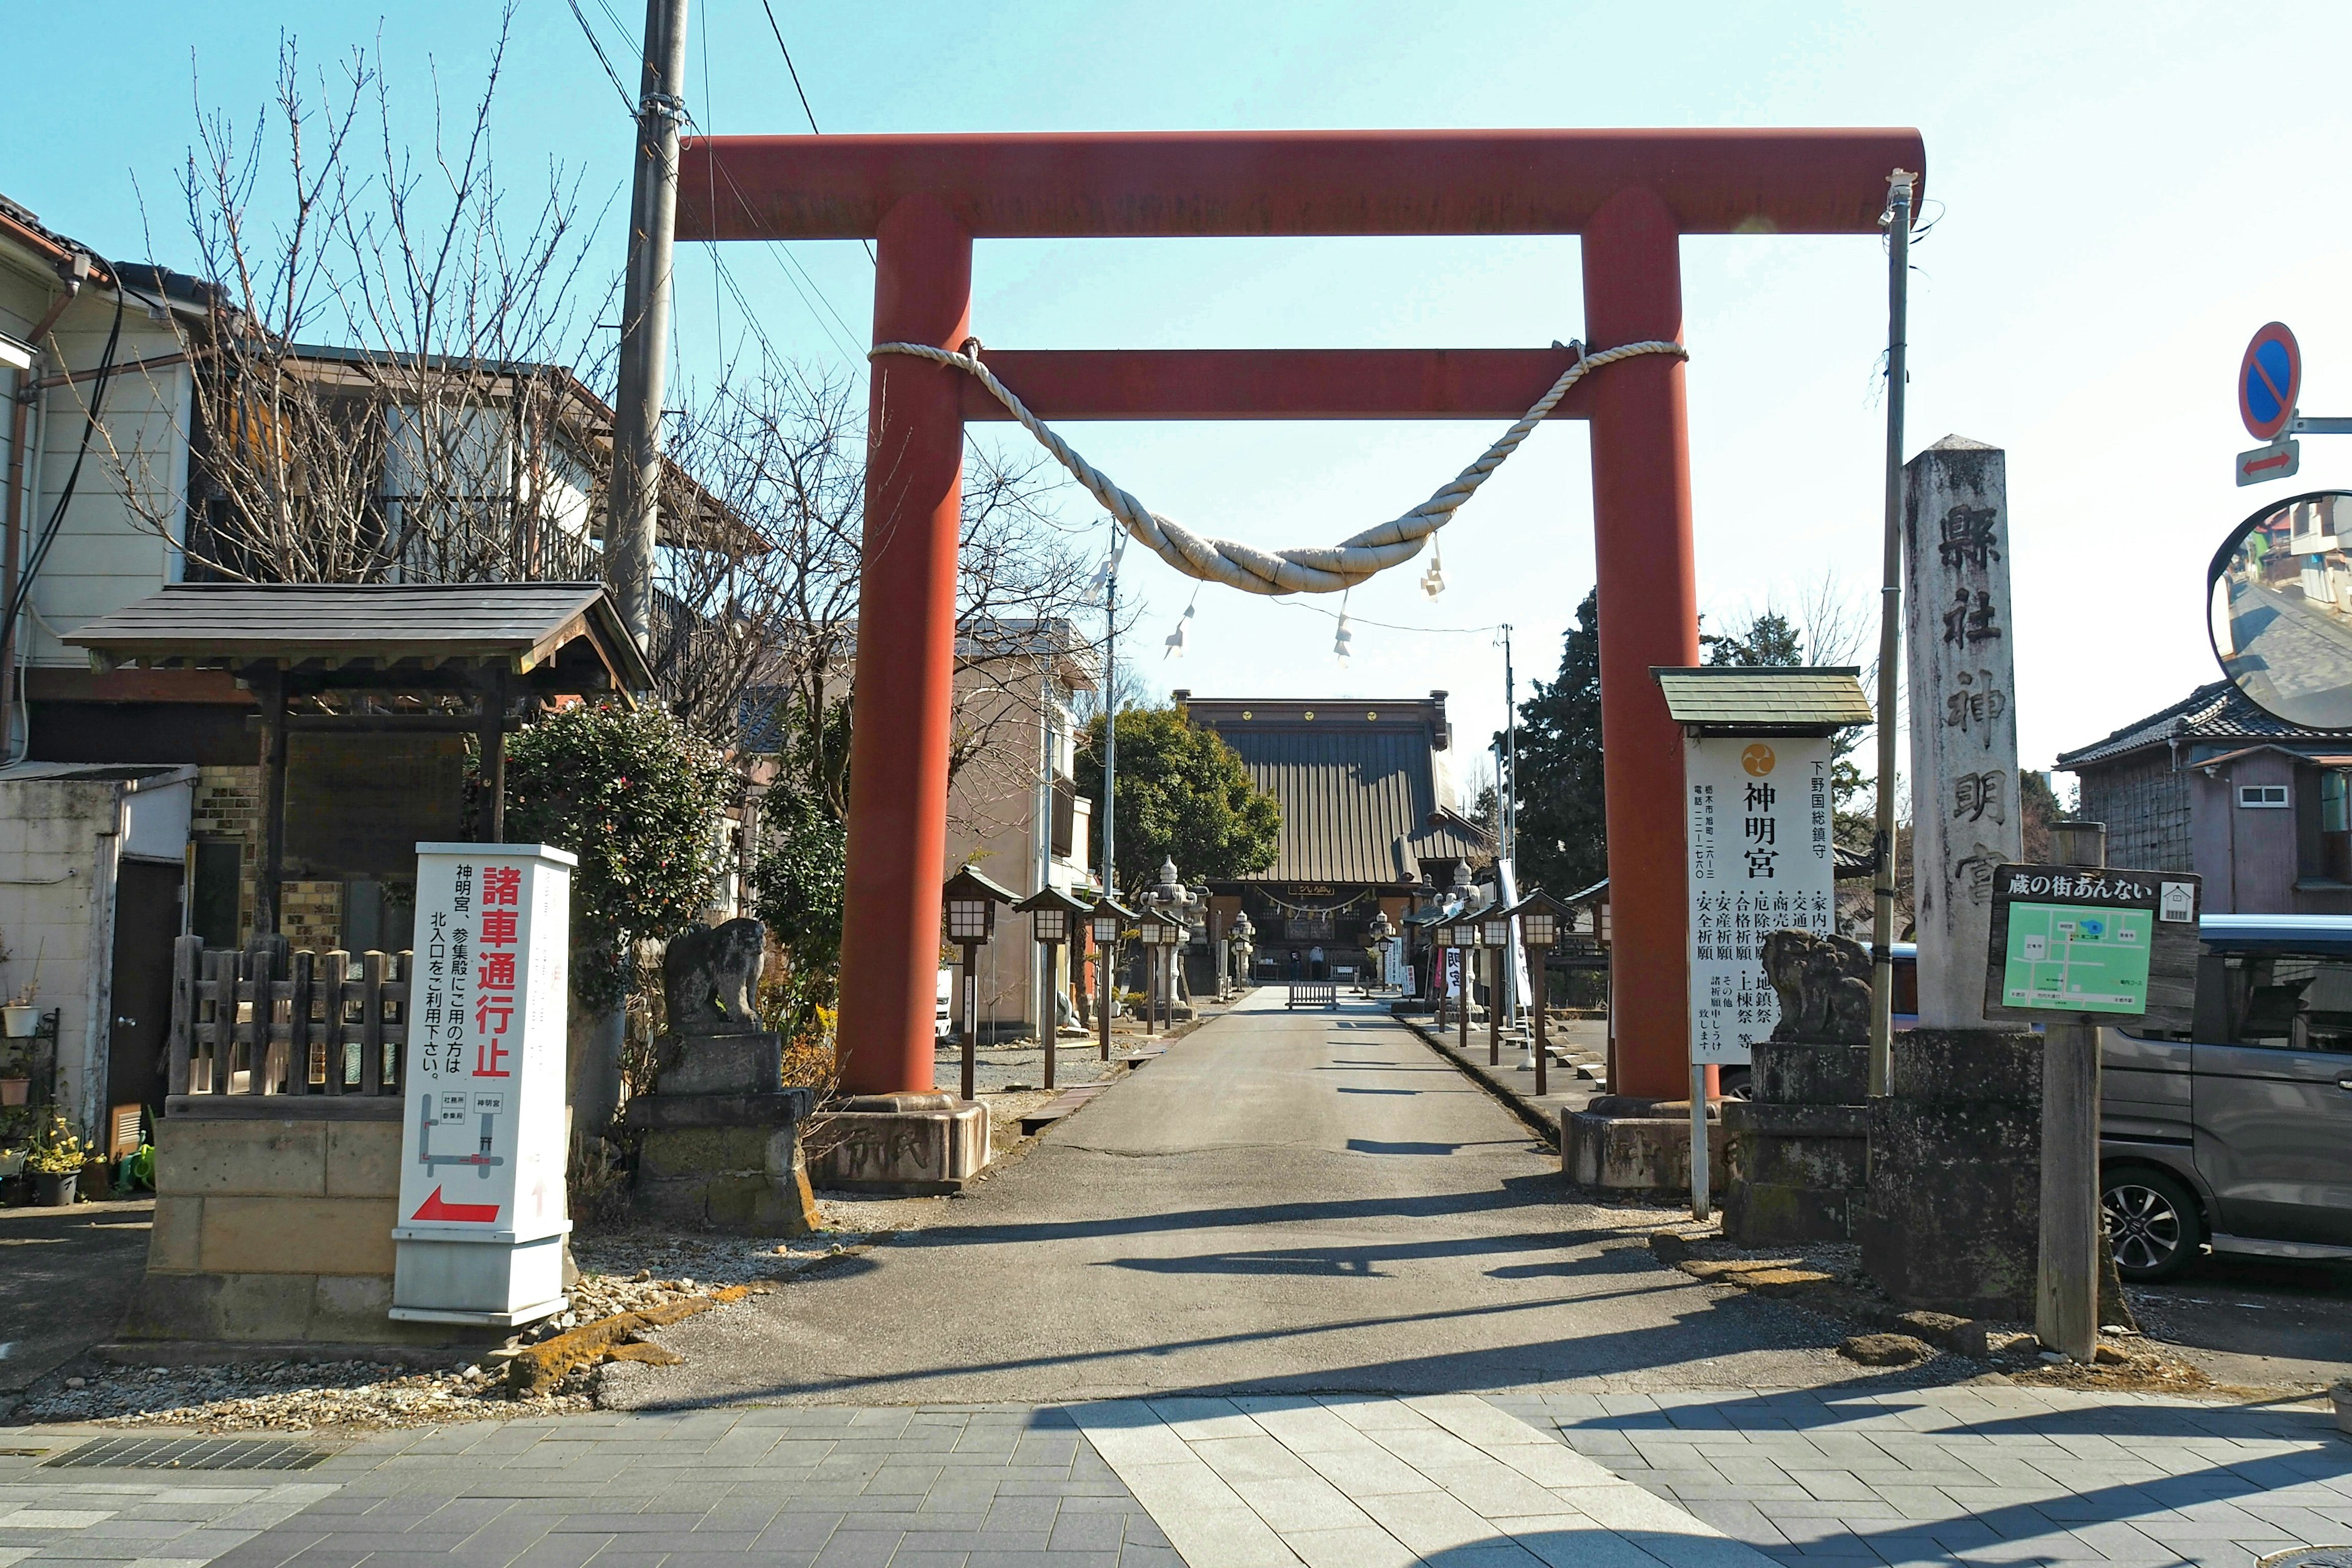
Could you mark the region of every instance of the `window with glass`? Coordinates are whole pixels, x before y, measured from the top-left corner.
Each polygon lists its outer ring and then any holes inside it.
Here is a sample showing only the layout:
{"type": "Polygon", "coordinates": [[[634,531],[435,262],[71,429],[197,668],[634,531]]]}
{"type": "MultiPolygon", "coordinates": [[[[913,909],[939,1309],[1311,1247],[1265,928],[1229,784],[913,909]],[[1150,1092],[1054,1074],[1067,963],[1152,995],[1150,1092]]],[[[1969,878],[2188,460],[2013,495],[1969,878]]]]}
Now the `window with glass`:
{"type": "Polygon", "coordinates": [[[2233,1045],[2352,1054],[2352,959],[2316,955],[2258,953],[2229,955],[2224,968],[2229,1039],[2233,1045]]]}

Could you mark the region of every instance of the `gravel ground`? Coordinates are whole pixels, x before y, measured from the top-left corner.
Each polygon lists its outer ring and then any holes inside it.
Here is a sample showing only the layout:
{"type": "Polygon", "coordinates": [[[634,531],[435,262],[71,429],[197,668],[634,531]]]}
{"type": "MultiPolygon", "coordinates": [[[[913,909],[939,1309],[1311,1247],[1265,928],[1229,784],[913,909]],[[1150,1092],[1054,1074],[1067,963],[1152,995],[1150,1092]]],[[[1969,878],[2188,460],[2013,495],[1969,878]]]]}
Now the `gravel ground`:
{"type": "MultiPolygon", "coordinates": [[[[360,1430],[571,1413],[594,1408],[598,1368],[574,1373],[549,1395],[518,1400],[475,1360],[429,1371],[386,1362],[271,1360],[181,1368],[85,1364],[79,1375],[47,1378],[10,1416],[14,1421],[90,1423],[111,1426],[172,1426],[208,1432],[360,1430]]],[[[944,1197],[879,1198],[819,1194],[820,1233],[780,1244],[775,1239],[677,1233],[637,1227],[575,1235],[573,1253],[581,1269],[569,1312],[518,1334],[514,1342],[530,1343],[585,1321],[725,1286],[783,1278],[881,1237],[936,1222],[950,1201],[944,1197]]]]}

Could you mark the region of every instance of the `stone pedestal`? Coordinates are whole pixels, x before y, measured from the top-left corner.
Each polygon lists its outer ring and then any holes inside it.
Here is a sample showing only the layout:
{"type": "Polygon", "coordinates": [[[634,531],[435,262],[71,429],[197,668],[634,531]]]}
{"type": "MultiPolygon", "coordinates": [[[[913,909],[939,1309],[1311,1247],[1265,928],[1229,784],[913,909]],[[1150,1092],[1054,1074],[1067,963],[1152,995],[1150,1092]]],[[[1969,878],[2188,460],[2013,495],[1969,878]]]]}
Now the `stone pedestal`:
{"type": "Polygon", "coordinates": [[[121,1331],[125,1339],[301,1345],[434,1345],[493,1343],[506,1331],[392,1320],[402,1124],[399,1097],[296,1095],[173,1096],[156,1129],[156,1199],[147,1266],[121,1331]]]}
{"type": "MultiPolygon", "coordinates": [[[[1562,1113],[1562,1171],[1569,1180],[1581,1185],[1616,1192],[1688,1198],[1691,1184],[1691,1143],[1690,1102],[1653,1100],[1633,1096],[1597,1096],[1584,1110],[1562,1113]]],[[[1708,1124],[1710,1189],[1720,1193],[1727,1176],[1727,1131],[1711,1104],[1708,1124]]]]}
{"type": "Polygon", "coordinates": [[[942,1093],[854,1096],[840,1111],[829,1112],[813,1122],[809,1134],[815,1181],[828,1190],[908,1194],[934,1194],[958,1192],[989,1163],[990,1118],[985,1105],[942,1093]]]}
{"type": "Polygon", "coordinates": [[[658,1092],[630,1101],[625,1121],[642,1134],[635,1201],[641,1213],[672,1224],[747,1234],[792,1237],[811,1234],[818,1226],[802,1142],[802,1129],[814,1105],[812,1089],[780,1088],[782,1042],[773,1033],[744,1032],[665,1038],[656,1044],[662,1066],[658,1092]]]}
{"type": "Polygon", "coordinates": [[[1969,1317],[2030,1321],[2033,1315],[2038,1254],[2041,1165],[2041,1044],[2036,1035],[1990,1030],[1913,1029],[1894,1036],[1888,1095],[1870,1100],[1868,1110],[1869,1175],[1867,1208],[1857,1229],[1864,1269],[1902,1305],[1969,1317]]]}
{"type": "Polygon", "coordinates": [[[1739,1246],[1759,1247],[1851,1238],[1865,1192],[1868,1163],[1867,1047],[1765,1040],[1752,1046],[1751,1100],[1727,1102],[1723,1116],[1731,1138],[1730,1172],[1723,1200],[1725,1235],[1739,1246]]]}

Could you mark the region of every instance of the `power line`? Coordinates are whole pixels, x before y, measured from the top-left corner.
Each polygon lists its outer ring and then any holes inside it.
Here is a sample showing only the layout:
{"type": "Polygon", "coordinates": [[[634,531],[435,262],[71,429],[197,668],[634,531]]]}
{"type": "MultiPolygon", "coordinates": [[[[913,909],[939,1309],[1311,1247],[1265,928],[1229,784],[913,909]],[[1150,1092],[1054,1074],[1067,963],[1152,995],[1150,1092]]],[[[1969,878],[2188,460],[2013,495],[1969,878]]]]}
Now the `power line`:
{"type": "MultiPolygon", "coordinates": [[[[761,0],[762,8],[787,68],[788,72],[814,135],[822,135],[807,96],[774,15],[769,0],[761,0]]],[[[871,244],[861,239],[861,247],[866,251],[870,264],[876,259],[871,244]]]]}
{"type": "Polygon", "coordinates": [[[636,113],[636,106],[612,64],[577,0],[567,0],[570,9],[596,58],[622,100],[625,110],[634,119],[636,113]]]}
{"type": "Polygon", "coordinates": [[[1504,628],[1502,623],[1475,626],[1425,626],[1381,622],[1346,612],[1331,611],[1319,605],[1285,597],[1271,600],[1276,606],[1310,611],[1336,620],[1344,613],[1351,625],[1360,625],[1397,631],[1437,635],[1470,635],[1491,634],[1504,628]]]}

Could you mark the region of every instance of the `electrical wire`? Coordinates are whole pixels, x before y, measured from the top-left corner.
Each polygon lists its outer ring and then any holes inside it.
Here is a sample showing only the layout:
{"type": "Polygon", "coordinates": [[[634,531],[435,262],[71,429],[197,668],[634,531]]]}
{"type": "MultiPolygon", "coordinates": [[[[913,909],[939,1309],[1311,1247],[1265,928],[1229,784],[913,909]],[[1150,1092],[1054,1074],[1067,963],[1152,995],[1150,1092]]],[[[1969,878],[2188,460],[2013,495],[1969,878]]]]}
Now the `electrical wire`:
{"type": "Polygon", "coordinates": [[[637,105],[630,97],[621,78],[611,62],[577,0],[567,0],[569,7],[589,45],[622,101],[625,110],[634,120],[637,112],[637,105]]]}
{"type": "MultiPolygon", "coordinates": [[[[814,135],[822,135],[808,98],[793,62],[769,0],[761,0],[762,8],[787,68],[788,72],[814,135]]],[[[871,264],[876,258],[870,242],[860,240],[871,264]]]]}
{"type": "Polygon", "coordinates": [[[1286,597],[1270,600],[1276,606],[1310,611],[1336,620],[1344,615],[1351,626],[1364,626],[1389,630],[1432,635],[1477,635],[1491,634],[1504,628],[1501,623],[1475,626],[1422,626],[1383,622],[1369,619],[1347,611],[1334,611],[1320,605],[1286,597]]]}
{"type": "Polygon", "coordinates": [[[31,590],[48,552],[59,532],[65,512],[74,498],[85,461],[103,414],[108,389],[116,369],[116,358],[125,310],[125,292],[111,263],[105,268],[109,276],[116,278],[114,320],[93,379],[90,397],[85,406],[85,421],[74,461],[37,546],[29,553],[15,595],[6,605],[6,623],[13,624],[23,613],[31,590]]]}

